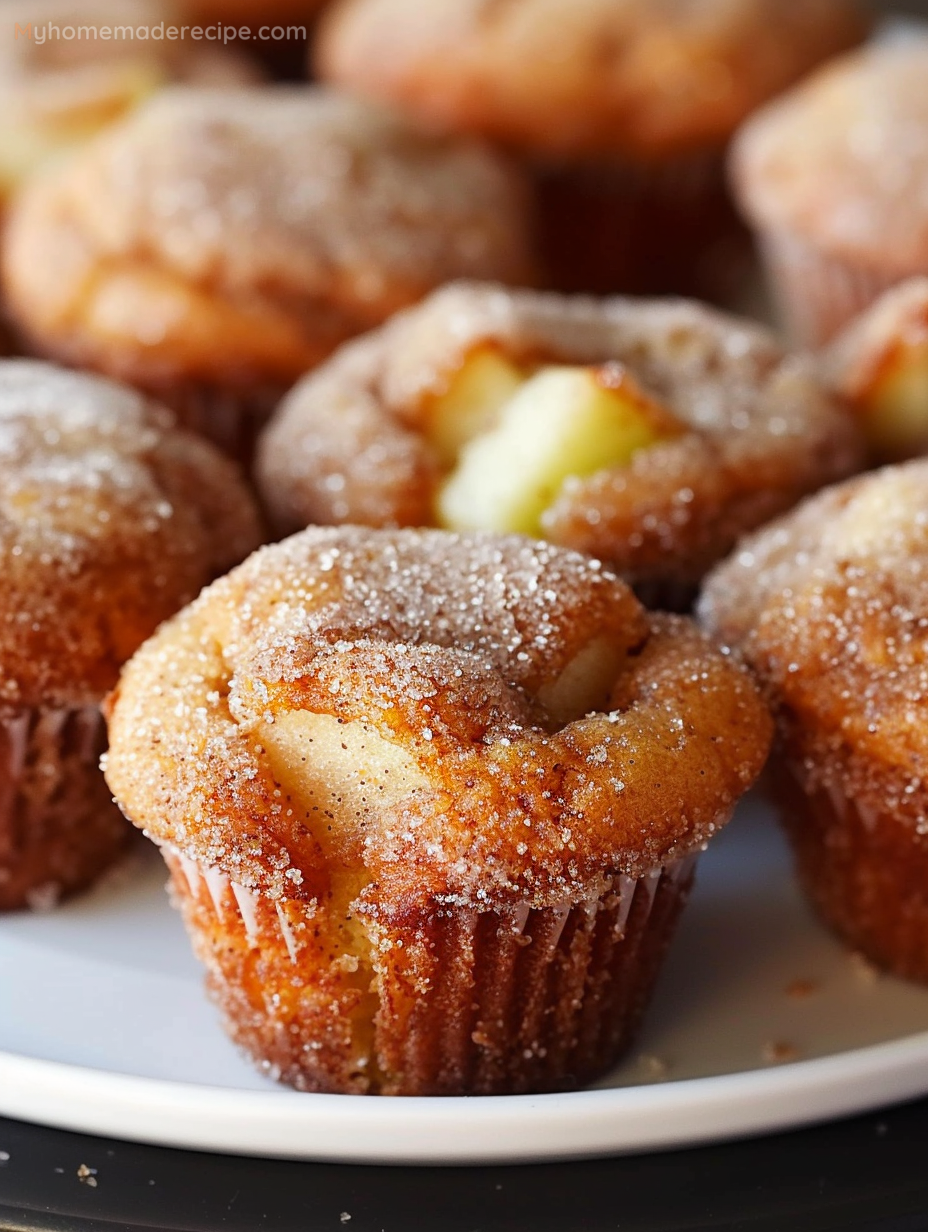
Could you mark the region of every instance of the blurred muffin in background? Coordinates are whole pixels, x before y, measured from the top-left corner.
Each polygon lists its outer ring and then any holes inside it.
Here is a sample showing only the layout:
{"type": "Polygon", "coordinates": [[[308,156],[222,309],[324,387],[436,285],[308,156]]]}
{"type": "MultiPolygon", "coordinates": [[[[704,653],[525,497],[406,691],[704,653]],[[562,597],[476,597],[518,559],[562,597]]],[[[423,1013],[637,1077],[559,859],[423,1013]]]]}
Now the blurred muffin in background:
{"type": "Polygon", "coordinates": [[[851,472],[861,459],[854,423],[816,380],[811,362],[787,356],[769,331],[694,303],[616,298],[599,301],[471,284],[448,287],[341,351],[290,391],[261,439],[256,479],[277,531],[284,534],[313,522],[520,532],[591,554],[609,563],[656,607],[687,607],[703,574],[732,548],[738,537],[824,484],[851,472]]]}
{"type": "Polygon", "coordinates": [[[239,52],[206,43],[152,36],[152,32],[168,28],[178,15],[173,5],[151,0],[0,0],[0,206],[21,181],[45,162],[74,148],[126,113],[168,81],[186,81],[217,86],[256,83],[260,77],[258,66],[239,52]],[[131,33],[113,36],[114,27],[131,33]]]}
{"type": "Polygon", "coordinates": [[[821,355],[822,373],[826,382],[848,402],[859,419],[873,462],[899,461],[928,453],[928,276],[910,279],[883,294],[873,305],[852,321],[821,355]]]}
{"type": "Polygon", "coordinates": [[[5,289],[14,318],[38,352],[125,379],[170,404],[186,424],[208,435],[230,452],[247,459],[256,430],[287,388],[340,344],[455,276],[489,277],[517,283],[532,279],[522,179],[501,157],[470,141],[432,137],[380,109],[312,87],[272,87],[246,92],[177,89],[164,92],[54,173],[39,178],[23,193],[9,217],[4,254],[5,289]]]}
{"type": "Polygon", "coordinates": [[[733,184],[744,213],[756,229],[784,321],[796,341],[813,347],[823,344],[888,288],[908,277],[928,272],[928,38],[918,37],[869,46],[829,66],[751,119],[735,141],[732,164],[733,184]]]}
{"type": "Polygon", "coordinates": [[[742,542],[737,552],[708,579],[700,605],[703,621],[721,640],[738,650],[756,675],[775,713],[778,731],[769,784],[780,805],[805,890],[823,919],[853,948],[899,975],[928,982],[928,728],[924,722],[928,685],[928,462],[920,460],[860,477],[816,495],[797,510],[742,542]]]}
{"type": "Polygon", "coordinates": [[[175,429],[171,414],[116,383],[30,360],[0,361],[0,557],[4,566],[0,595],[0,910],[45,905],[92,882],[120,852],[130,832],[113,804],[98,765],[106,742],[100,703],[115,684],[122,664],[161,623],[260,543],[260,525],[254,505],[236,468],[205,441],[175,429]]]}
{"type": "Polygon", "coordinates": [[[360,94],[397,105],[442,131],[475,133],[492,139],[518,154],[533,173],[539,208],[540,246],[552,284],[561,290],[703,293],[726,291],[725,264],[737,254],[737,226],[724,183],[723,155],[730,136],[749,113],[825,59],[861,41],[865,24],[847,0],[702,0],[531,0],[502,4],[474,0],[342,0],[324,14],[314,58],[320,75],[360,94]]]}

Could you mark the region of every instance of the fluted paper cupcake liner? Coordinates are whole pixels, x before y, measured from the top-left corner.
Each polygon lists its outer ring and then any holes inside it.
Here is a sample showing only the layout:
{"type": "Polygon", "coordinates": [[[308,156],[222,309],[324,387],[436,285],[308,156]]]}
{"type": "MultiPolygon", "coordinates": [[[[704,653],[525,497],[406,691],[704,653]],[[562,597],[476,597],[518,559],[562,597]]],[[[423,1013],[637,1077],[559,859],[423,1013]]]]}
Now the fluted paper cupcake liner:
{"type": "Polygon", "coordinates": [[[172,877],[172,889],[231,1035],[268,1073],[301,1089],[396,1094],[484,1094],[551,1090],[582,1085],[607,1070],[631,1042],[692,881],[693,859],[686,859],[636,880],[618,876],[609,892],[598,898],[539,910],[481,911],[438,907],[414,928],[378,919],[369,925],[370,955],[360,958],[332,947],[332,933],[321,926],[325,908],[293,901],[271,901],[169,849],[162,849],[172,877]]]}
{"type": "Polygon", "coordinates": [[[598,293],[689,294],[717,300],[729,297],[743,275],[750,254],[746,230],[739,221],[727,191],[722,156],[714,153],[681,157],[652,164],[619,163],[583,166],[534,165],[540,243],[543,262],[555,289],[598,293]]]}
{"type": "Polygon", "coordinates": [[[51,907],[61,896],[90,884],[121,853],[133,831],[113,803],[98,763],[106,744],[105,724],[97,706],[76,708],[33,708],[7,712],[0,717],[0,909],[51,907]]]}
{"type": "Polygon", "coordinates": [[[776,795],[781,808],[783,822],[795,854],[800,882],[819,915],[845,942],[878,965],[907,978],[928,981],[928,835],[920,833],[915,821],[851,798],[835,783],[809,790],[803,786],[801,772],[784,766],[776,778],[776,795]]]}
{"type": "Polygon", "coordinates": [[[825,255],[800,238],[784,233],[767,234],[760,238],[760,252],[782,324],[795,344],[815,349],[830,341],[839,331],[899,280],[899,275],[887,274],[825,255]]]}

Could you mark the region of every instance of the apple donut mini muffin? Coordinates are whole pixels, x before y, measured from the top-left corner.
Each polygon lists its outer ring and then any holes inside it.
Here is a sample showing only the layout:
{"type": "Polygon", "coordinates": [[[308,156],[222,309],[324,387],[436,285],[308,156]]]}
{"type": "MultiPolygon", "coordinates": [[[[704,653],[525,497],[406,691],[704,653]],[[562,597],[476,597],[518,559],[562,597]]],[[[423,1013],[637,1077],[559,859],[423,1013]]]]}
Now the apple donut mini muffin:
{"type": "Polygon", "coordinates": [[[746,216],[756,230],[786,325],[797,341],[809,346],[821,346],[889,287],[911,276],[928,273],[928,37],[917,36],[871,45],[822,69],[806,82],[762,110],[744,126],[733,148],[732,174],[736,195],[746,216]]]}
{"type": "Polygon", "coordinates": [[[924,719],[928,684],[928,462],[921,460],[861,477],[817,495],[788,516],[744,541],[736,554],[709,578],[700,606],[704,622],[720,639],[738,650],[757,675],[777,717],[778,733],[771,780],[796,855],[801,882],[822,918],[855,949],[901,976],[928,981],[928,744],[924,719]]]}
{"type": "Polygon", "coordinates": [[[443,131],[484,135],[519,156],[536,185],[542,255],[555,288],[568,291],[662,293],[724,293],[723,270],[738,234],[723,175],[725,147],[743,118],[823,60],[858,43],[865,28],[855,7],[844,0],[599,0],[523,0],[505,3],[477,0],[341,0],[324,13],[315,57],[321,76],[364,96],[394,104],[443,131]]]}
{"type": "Polygon", "coordinates": [[[534,1091],[578,1085],[605,1071],[631,1039],[690,883],[694,859],[762,768],[771,722],[747,674],[713,649],[685,617],[649,617],[623,583],[587,557],[515,536],[314,527],[255,554],[166,626],[132,659],[111,701],[107,779],[126,814],[160,845],[171,871],[174,892],[231,1034],[270,1074],[305,1090],[419,1095],[534,1091]]]}
{"type": "Polygon", "coordinates": [[[15,188],[47,160],[57,158],[90,139],[169,81],[185,81],[206,85],[249,85],[260,81],[258,68],[243,56],[227,47],[165,37],[136,38],[136,31],[167,31],[177,15],[171,5],[155,0],[0,0],[0,207],[15,188]],[[128,33],[113,35],[114,28],[128,33]]]}
{"type": "Polygon", "coordinates": [[[47,904],[90,883],[120,852],[132,833],[113,804],[98,764],[106,742],[100,702],[117,681],[120,666],[160,622],[195,596],[204,584],[242,558],[261,540],[254,504],[235,468],[205,441],[174,429],[171,414],[112,382],[25,360],[0,360],[0,546],[4,567],[0,601],[0,909],[47,904]]]}
{"type": "Polygon", "coordinates": [[[290,392],[263,436],[258,455],[257,482],[278,530],[285,532],[314,522],[411,525],[521,532],[584,551],[609,562],[658,606],[686,606],[705,571],[728,552],[740,535],[790,506],[807,493],[853,470],[859,455],[854,424],[814,380],[809,362],[785,356],[771,334],[754,325],[684,301],[591,300],[463,284],[447,288],[339,353],[290,392]]]}
{"type": "Polygon", "coordinates": [[[255,429],[286,389],[345,339],[369,328],[454,275],[487,276],[515,282],[529,278],[521,182],[500,158],[472,142],[431,138],[376,108],[311,87],[272,87],[245,92],[172,89],[164,92],[55,172],[34,182],[12,210],[5,245],[5,284],[12,312],[38,351],[99,370],[158,395],[179,413],[181,420],[239,456],[247,457],[255,429]]]}
{"type": "Polygon", "coordinates": [[[876,462],[898,461],[928,453],[928,277],[910,279],[888,291],[843,330],[821,356],[823,378],[852,407],[864,431],[870,457],[876,462]]]}

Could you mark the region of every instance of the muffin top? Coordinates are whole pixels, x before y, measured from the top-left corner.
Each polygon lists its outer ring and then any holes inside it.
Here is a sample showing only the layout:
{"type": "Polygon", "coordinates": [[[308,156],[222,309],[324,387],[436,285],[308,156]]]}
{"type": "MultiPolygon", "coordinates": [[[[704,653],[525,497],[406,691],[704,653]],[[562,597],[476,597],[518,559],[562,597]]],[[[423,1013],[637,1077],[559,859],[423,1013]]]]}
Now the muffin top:
{"type": "MultiPolygon", "coordinates": [[[[435,408],[477,357],[489,355],[504,363],[514,386],[546,365],[597,366],[593,377],[640,407],[645,443],[622,465],[595,464],[554,488],[535,528],[512,525],[495,529],[523,530],[607,560],[636,583],[671,573],[683,582],[696,581],[748,529],[788,507],[807,492],[854,469],[858,454],[856,430],[849,416],[823,392],[807,361],[785,355],[769,331],[687,301],[572,298],[462,283],[442,290],[379,330],[350,344],[294,388],[282,405],[259,446],[258,480],[272,516],[283,532],[313,522],[382,525],[435,525],[446,476],[467,457],[468,440],[456,441],[445,457],[435,430],[435,408]]],[[[520,456],[536,447],[540,433],[537,416],[519,441],[510,441],[511,473],[518,473],[520,456]]],[[[462,436],[485,434],[492,421],[461,406],[462,436]]],[[[497,389],[477,389],[472,400],[497,395],[497,389]]]]}
{"type": "Polygon", "coordinates": [[[657,160],[692,151],[719,149],[746,115],[824,59],[857,43],[863,31],[858,13],[842,0],[615,0],[430,0],[341,0],[326,14],[315,52],[321,75],[368,96],[390,101],[445,129],[481,133],[530,153],[578,159],[614,155],[657,160]]]}
{"type": "Polygon", "coordinates": [[[371,911],[410,912],[426,900],[489,909],[524,901],[540,906],[600,893],[615,873],[638,875],[701,846],[761,768],[769,737],[769,718],[746,674],[710,647],[687,619],[648,617],[624,584],[591,559],[519,537],[315,527],[255,554],[161,630],[129,663],[110,705],[108,780],[126,814],[157,840],[274,897],[323,898],[336,878],[358,877],[354,890],[371,911]]]}
{"type": "Polygon", "coordinates": [[[735,142],[732,169],[735,188],[745,212],[763,229],[783,230],[807,239],[835,257],[873,265],[883,274],[903,276],[928,269],[928,89],[928,38],[914,37],[902,41],[871,45],[824,68],[792,92],[770,104],[747,123],[735,142]]]}
{"type": "Polygon", "coordinates": [[[0,360],[0,550],[4,563],[4,583],[0,597],[0,706],[77,705],[97,703],[116,680],[120,666],[161,621],[193,598],[205,583],[241,559],[261,540],[254,505],[236,469],[204,441],[174,429],[170,414],[112,382],[25,360],[0,360]]]}
{"type": "Polygon", "coordinates": [[[32,182],[12,212],[5,249],[7,286],[14,310],[30,333],[62,354],[142,379],[171,370],[230,380],[250,367],[293,379],[345,337],[366,328],[455,274],[489,275],[517,281],[528,273],[521,183],[499,158],[473,143],[437,140],[366,104],[310,87],[271,87],[246,92],[178,89],[164,91],[48,177],[32,182]]]}
{"type": "Polygon", "coordinates": [[[819,356],[823,380],[850,404],[863,428],[871,458],[876,462],[898,461],[928,453],[928,277],[913,277],[895,285],[852,321],[819,356]]]}
{"type": "Polygon", "coordinates": [[[801,775],[816,783],[838,774],[844,792],[883,809],[928,815],[928,736],[921,718],[928,700],[928,462],[921,460],[862,476],[818,494],[789,515],[742,542],[736,554],[709,577],[701,602],[702,620],[724,641],[739,650],[755,671],[779,715],[783,739],[801,775]],[[899,779],[908,784],[900,795],[899,779]]]}
{"type": "Polygon", "coordinates": [[[232,85],[256,83],[261,77],[256,65],[231,49],[203,42],[163,38],[136,38],[137,30],[160,30],[178,19],[172,5],[155,0],[0,0],[0,191],[14,183],[44,157],[88,137],[123,114],[167,80],[185,80],[201,84],[232,85]]]}

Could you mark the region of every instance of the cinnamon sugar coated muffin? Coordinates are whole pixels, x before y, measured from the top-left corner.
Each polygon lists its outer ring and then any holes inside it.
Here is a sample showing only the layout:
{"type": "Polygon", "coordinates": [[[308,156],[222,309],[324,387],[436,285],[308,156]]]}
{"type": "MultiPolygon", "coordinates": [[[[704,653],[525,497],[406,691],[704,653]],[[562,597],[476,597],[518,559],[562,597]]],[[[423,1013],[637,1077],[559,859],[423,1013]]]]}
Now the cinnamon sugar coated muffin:
{"type": "Polygon", "coordinates": [[[693,857],[726,819],[763,764],[770,733],[769,717],[748,677],[680,617],[648,617],[626,586],[589,558],[517,537],[316,527],[257,553],[167,625],[132,659],[111,702],[108,780],[125,812],[160,845],[171,871],[174,892],[231,1035],[271,1075],[305,1090],[402,1094],[455,1094],[541,1090],[581,1084],[608,1068],[631,1038],[689,885],[693,857]]]}
{"type": "Polygon", "coordinates": [[[555,286],[565,290],[692,293],[719,271],[711,267],[725,255],[734,220],[724,190],[721,156],[733,131],[750,112],[826,58],[859,42],[864,27],[857,9],[843,0],[586,0],[430,0],[341,0],[326,11],[314,55],[320,75],[364,96],[392,103],[445,131],[481,134],[518,153],[534,174],[540,211],[541,245],[555,286]]]}
{"type": "Polygon", "coordinates": [[[136,30],[166,30],[177,16],[172,6],[157,0],[0,0],[0,202],[42,163],[68,152],[125,114],[167,82],[184,80],[206,85],[253,85],[261,78],[257,68],[241,54],[226,47],[162,37],[135,38],[136,30]],[[113,35],[114,27],[127,33],[113,35]]]}
{"type": "Polygon", "coordinates": [[[758,233],[786,324],[798,341],[820,346],[886,289],[909,276],[928,273],[928,56],[928,38],[913,35],[905,40],[871,45],[830,65],[752,118],[740,133],[733,151],[732,176],[741,206],[758,233]]]}
{"type": "Polygon", "coordinates": [[[590,300],[461,284],[441,291],[370,335],[347,346],[290,392],[260,441],[257,472],[258,485],[280,533],[314,522],[481,528],[532,534],[605,559],[660,606],[684,606],[706,570],[729,551],[740,534],[789,507],[806,493],[853,470],[860,454],[854,424],[814,381],[809,362],[786,357],[772,335],[757,326],[684,301],[590,300]]]}
{"type": "Polygon", "coordinates": [[[106,739],[99,703],[117,679],[121,665],[164,619],[194,597],[205,583],[238,561],[261,541],[255,508],[236,470],[207,443],[174,429],[169,414],[111,382],[24,360],[0,360],[0,551],[5,566],[0,598],[0,909],[44,904],[87,884],[119,854],[131,833],[115,807],[97,764],[106,739]]]}
{"type": "Polygon", "coordinates": [[[923,716],[928,696],[928,462],[918,461],[859,478],[817,495],[792,514],[749,539],[708,581],[702,602],[703,622],[725,642],[737,648],[755,672],[776,714],[778,734],[771,782],[795,850],[801,882],[822,918],[855,949],[899,975],[928,981],[928,753],[923,716]]]}
{"type": "Polygon", "coordinates": [[[11,212],[4,253],[5,285],[13,314],[38,350],[117,376],[168,401],[186,423],[244,457],[257,426],[286,388],[346,338],[372,326],[450,277],[463,274],[519,281],[529,277],[521,183],[498,158],[473,143],[436,140],[374,108],[310,87],[282,87],[244,92],[173,90],[164,92],[55,173],[33,183],[11,212]]]}
{"type": "Polygon", "coordinates": [[[928,453],[928,277],[910,279],[887,291],[844,329],[821,355],[822,377],[851,406],[863,428],[871,457],[877,462],[896,461],[928,453]]]}

